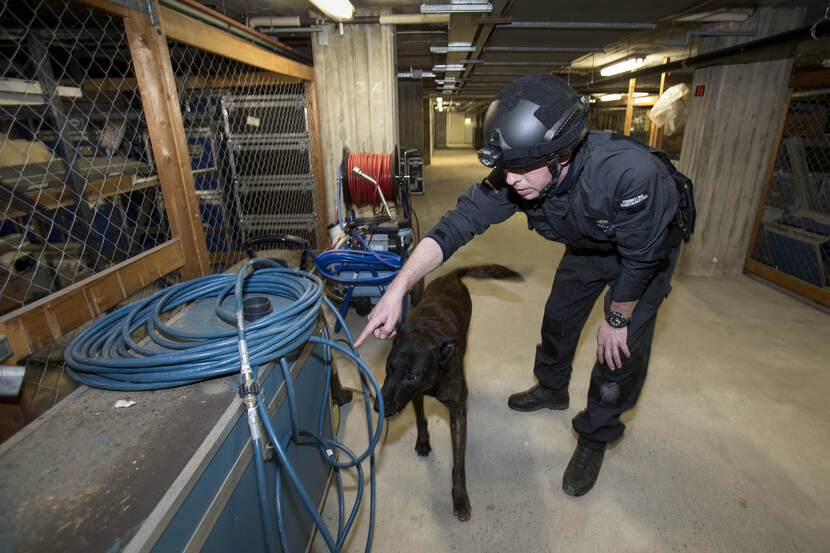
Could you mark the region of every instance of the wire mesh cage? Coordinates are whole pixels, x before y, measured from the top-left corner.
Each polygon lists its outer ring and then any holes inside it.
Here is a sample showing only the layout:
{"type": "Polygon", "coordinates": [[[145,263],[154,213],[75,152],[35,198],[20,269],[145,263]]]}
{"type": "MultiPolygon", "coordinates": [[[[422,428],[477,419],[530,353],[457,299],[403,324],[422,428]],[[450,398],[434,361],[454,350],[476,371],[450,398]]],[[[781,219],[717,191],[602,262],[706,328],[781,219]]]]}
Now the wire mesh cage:
{"type": "MultiPolygon", "coordinates": [[[[3,32],[0,47],[0,208],[3,218],[0,227],[0,316],[47,296],[170,239],[170,231],[151,156],[144,115],[133,72],[129,47],[121,20],[88,7],[60,1],[11,1],[0,4],[0,20],[3,32]]],[[[27,412],[20,415],[30,419],[64,397],[75,385],[62,371],[61,344],[56,343],[32,354],[22,362],[26,367],[23,392],[27,412]]],[[[154,283],[145,292],[150,293],[161,285],[154,283]]]]}
{"type": "MultiPolygon", "coordinates": [[[[20,310],[86,279],[170,243],[173,227],[148,127],[147,114],[124,21],[120,17],[86,5],[62,0],[12,1],[0,3],[0,130],[0,284],[0,316],[14,316],[20,310]]],[[[222,271],[244,256],[242,245],[247,238],[274,233],[297,235],[319,248],[320,156],[310,82],[277,74],[170,39],[167,43],[199,213],[212,272],[222,271]]],[[[17,362],[27,368],[18,407],[21,421],[33,419],[76,387],[64,371],[61,352],[73,333],[63,333],[59,339],[17,362]]],[[[121,305],[151,294],[183,278],[175,270],[126,298],[121,305]]]]}
{"type": "Polygon", "coordinates": [[[795,89],[787,113],[782,136],[776,155],[767,193],[762,209],[761,218],[752,253],[752,259],[796,279],[805,285],[826,290],[830,287],[830,141],[828,123],[830,112],[830,86],[816,86],[795,89]]]}
{"type": "Polygon", "coordinates": [[[627,133],[625,128],[626,116],[626,106],[611,106],[607,107],[598,103],[593,105],[590,111],[590,125],[592,129],[610,131],[627,135],[641,143],[648,144],[652,141],[655,146],[665,151],[671,159],[679,159],[683,138],[683,129],[679,129],[670,135],[666,135],[662,132],[656,133],[656,128],[648,116],[651,106],[647,105],[633,105],[630,125],[627,133]]]}
{"type": "Polygon", "coordinates": [[[263,235],[284,234],[302,237],[313,247],[319,247],[318,210],[320,203],[315,187],[314,160],[319,158],[312,111],[308,109],[307,83],[287,78],[171,40],[168,45],[177,81],[185,129],[208,249],[215,267],[219,269],[238,259],[245,241],[263,235]]]}
{"type": "Polygon", "coordinates": [[[0,109],[2,140],[0,147],[0,189],[3,223],[1,228],[3,292],[0,307],[3,313],[63,288],[110,265],[126,259],[169,239],[170,235],[149,150],[145,121],[134,80],[129,49],[121,20],[82,6],[61,2],[42,2],[34,7],[27,1],[4,3],[0,13],[5,35],[0,47],[2,102],[0,109]]]}

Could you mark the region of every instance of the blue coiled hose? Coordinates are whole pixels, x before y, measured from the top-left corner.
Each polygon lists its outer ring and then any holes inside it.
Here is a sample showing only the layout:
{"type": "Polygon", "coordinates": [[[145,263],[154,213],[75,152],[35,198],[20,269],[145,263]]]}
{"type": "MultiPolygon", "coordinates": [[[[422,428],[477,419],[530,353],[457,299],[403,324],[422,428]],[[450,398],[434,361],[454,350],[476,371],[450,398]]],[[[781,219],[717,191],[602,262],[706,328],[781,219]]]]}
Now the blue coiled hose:
{"type": "MultiPolygon", "coordinates": [[[[273,445],[277,457],[275,513],[281,548],[287,553],[286,535],[282,519],[281,490],[284,475],[292,483],[331,552],[337,552],[343,546],[357,514],[362,498],[364,460],[370,459],[370,518],[365,552],[369,553],[372,544],[375,500],[374,450],[380,439],[384,415],[379,385],[371,371],[358,356],[350,333],[337,309],[322,295],[323,285],[319,278],[306,272],[283,268],[271,260],[251,259],[245,263],[237,274],[220,274],[203,277],[169,287],[145,299],[110,313],[80,333],[66,348],[64,357],[69,374],[80,383],[99,388],[128,391],[161,389],[202,381],[213,377],[237,373],[241,363],[249,362],[255,376],[257,367],[263,363],[277,361],[283,373],[291,419],[291,440],[299,445],[316,446],[334,471],[338,489],[339,509],[338,527],[335,537],[326,527],[285,454],[286,443],[281,443],[272,426],[262,392],[257,395],[256,409],[266,434],[273,445]],[[300,431],[297,422],[293,385],[285,356],[309,342],[324,344],[326,367],[324,398],[328,396],[333,348],[353,361],[360,374],[368,427],[369,445],[358,456],[344,445],[323,436],[326,402],[322,401],[316,432],[300,431]],[[193,333],[172,328],[161,320],[164,314],[184,304],[203,298],[215,298],[214,311],[218,318],[236,327],[225,331],[193,333]],[[263,293],[284,298],[288,304],[248,325],[242,315],[243,295],[253,293],[263,293]],[[323,302],[333,312],[347,333],[349,348],[330,340],[326,326],[322,337],[314,336],[323,302]],[[344,522],[342,483],[339,470],[354,467],[358,475],[358,492],[348,520],[344,522]],[[132,338],[144,327],[154,346],[141,346],[132,338]],[[221,307],[228,295],[234,295],[236,312],[229,312],[221,307]],[[380,411],[374,426],[370,395],[377,397],[380,411]],[[248,269],[254,262],[272,266],[247,274],[248,269]],[[348,457],[348,461],[338,462],[333,451],[340,451],[348,457]]],[[[265,482],[263,454],[264,442],[252,425],[252,436],[266,545],[269,552],[274,550],[265,482]]]]}

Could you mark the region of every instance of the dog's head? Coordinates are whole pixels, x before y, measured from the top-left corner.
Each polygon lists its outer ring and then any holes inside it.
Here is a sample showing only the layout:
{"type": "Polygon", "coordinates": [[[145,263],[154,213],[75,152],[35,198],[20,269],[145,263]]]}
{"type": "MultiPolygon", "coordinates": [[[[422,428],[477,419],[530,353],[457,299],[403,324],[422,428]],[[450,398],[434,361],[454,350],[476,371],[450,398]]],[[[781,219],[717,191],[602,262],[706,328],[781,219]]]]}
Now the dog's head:
{"type": "Polygon", "coordinates": [[[386,375],[382,389],[385,417],[396,416],[415,396],[429,392],[435,388],[444,373],[444,367],[455,352],[456,346],[454,340],[434,336],[418,331],[404,331],[397,334],[387,360],[386,375]]]}

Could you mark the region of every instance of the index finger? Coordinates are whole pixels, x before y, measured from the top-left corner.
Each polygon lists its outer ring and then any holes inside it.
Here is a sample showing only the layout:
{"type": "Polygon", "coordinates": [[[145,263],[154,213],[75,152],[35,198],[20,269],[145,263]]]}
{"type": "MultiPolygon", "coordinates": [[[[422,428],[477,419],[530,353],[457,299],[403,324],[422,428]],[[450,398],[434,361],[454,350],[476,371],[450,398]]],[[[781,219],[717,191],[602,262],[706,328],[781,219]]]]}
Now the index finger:
{"type": "Polygon", "coordinates": [[[382,325],[382,321],[369,319],[366,325],[356,341],[354,343],[355,348],[359,347],[370,334],[377,328],[382,325]]]}

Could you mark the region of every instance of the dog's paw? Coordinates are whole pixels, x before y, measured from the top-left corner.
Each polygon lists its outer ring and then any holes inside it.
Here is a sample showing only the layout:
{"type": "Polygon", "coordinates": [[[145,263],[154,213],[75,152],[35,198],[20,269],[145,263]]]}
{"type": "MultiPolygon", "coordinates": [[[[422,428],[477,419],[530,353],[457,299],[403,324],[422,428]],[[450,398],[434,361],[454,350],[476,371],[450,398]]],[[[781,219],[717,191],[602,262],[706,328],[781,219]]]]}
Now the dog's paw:
{"type": "Polygon", "coordinates": [[[458,501],[454,501],[454,514],[456,518],[460,521],[466,521],[470,520],[471,516],[471,507],[468,499],[464,497],[464,500],[458,501]]]}
{"type": "Polygon", "coordinates": [[[419,456],[428,456],[431,452],[431,448],[430,444],[428,440],[422,441],[417,441],[415,446],[415,450],[419,456]]]}

